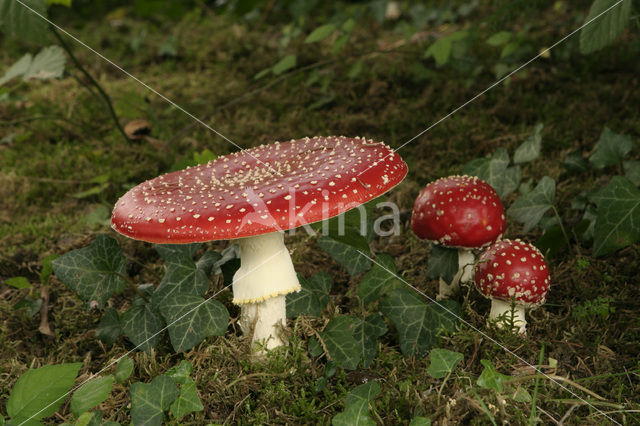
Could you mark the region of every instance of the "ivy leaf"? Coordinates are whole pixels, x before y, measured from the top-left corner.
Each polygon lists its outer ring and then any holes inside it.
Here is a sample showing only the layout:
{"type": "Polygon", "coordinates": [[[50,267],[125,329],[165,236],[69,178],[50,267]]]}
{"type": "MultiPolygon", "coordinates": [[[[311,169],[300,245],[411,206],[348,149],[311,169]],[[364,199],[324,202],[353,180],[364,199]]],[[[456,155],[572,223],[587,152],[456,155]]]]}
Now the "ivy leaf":
{"type": "Polygon", "coordinates": [[[457,365],[463,358],[463,354],[461,353],[439,348],[433,348],[430,353],[430,364],[426,372],[432,377],[437,378],[444,378],[454,370],[457,365]]]}
{"type": "MultiPolygon", "coordinates": [[[[47,22],[38,16],[26,7],[14,0],[0,0],[0,27],[6,36],[42,44],[46,41],[47,22]]],[[[45,0],[21,0],[24,4],[42,16],[47,17],[46,4],[45,0]]]]}
{"type": "Polygon", "coordinates": [[[172,404],[170,408],[174,419],[178,420],[182,418],[185,414],[197,411],[203,411],[204,407],[198,395],[195,383],[191,379],[189,381],[181,385],[179,395],[172,404]]]}
{"type": "Polygon", "coordinates": [[[458,262],[458,250],[454,248],[446,247],[440,245],[432,244],[430,249],[430,253],[427,264],[426,274],[428,278],[435,279],[441,278],[447,282],[451,282],[457,272],[459,267],[458,262]]]}
{"type": "Polygon", "coordinates": [[[206,271],[213,269],[213,264],[209,269],[209,263],[204,261],[200,263],[200,269],[192,257],[199,248],[200,244],[190,244],[188,245],[157,245],[156,249],[166,262],[166,272],[158,287],[154,292],[152,300],[153,307],[162,311],[167,303],[177,295],[181,295],[204,296],[209,287],[209,277],[206,271]]]}
{"type": "Polygon", "coordinates": [[[61,47],[54,45],[43,48],[39,51],[33,59],[27,70],[22,77],[25,82],[31,79],[38,79],[43,80],[62,77],[64,70],[66,59],[64,51],[61,47]]]}
{"type": "Polygon", "coordinates": [[[116,240],[103,234],[97,237],[94,242],[87,247],[71,251],[59,257],[52,262],[53,270],[57,277],[72,290],[76,292],[83,301],[97,301],[99,309],[103,307],[105,302],[110,298],[112,294],[122,292],[126,284],[121,275],[126,275],[126,262],[123,254],[116,240]]]}
{"type": "Polygon", "coordinates": [[[397,276],[397,268],[395,262],[392,257],[386,254],[377,255],[373,266],[364,276],[358,288],[357,295],[360,300],[366,305],[378,300],[383,294],[391,289],[394,285],[398,283],[397,276]]]}
{"type": "Polygon", "coordinates": [[[504,44],[508,42],[512,39],[513,35],[511,32],[505,31],[501,31],[494,34],[486,40],[486,43],[490,45],[491,46],[496,47],[504,44]]]}
{"type": "Polygon", "coordinates": [[[302,289],[296,293],[290,293],[286,295],[286,310],[287,318],[294,318],[301,315],[305,315],[319,317],[326,308],[329,301],[329,294],[331,287],[331,278],[327,272],[322,271],[307,279],[299,277],[302,289]]]}
{"type": "Polygon", "coordinates": [[[595,224],[593,254],[596,257],[605,255],[632,244],[640,239],[640,190],[627,178],[620,176],[614,176],[610,183],[604,188],[594,194],[590,198],[597,206],[597,216],[595,224]]]}
{"type": "Polygon", "coordinates": [[[19,378],[11,390],[6,407],[7,413],[12,420],[19,424],[29,419],[33,422],[52,415],[57,411],[64,401],[66,396],[72,387],[82,363],[47,365],[40,368],[29,370],[19,378]]]}
{"type": "Polygon", "coordinates": [[[149,304],[144,303],[140,298],[134,302],[131,307],[120,316],[120,326],[123,332],[136,347],[150,354],[151,349],[156,346],[159,340],[161,332],[165,323],[155,309],[149,304]]]}
{"type": "Polygon", "coordinates": [[[28,279],[24,277],[13,277],[4,280],[4,284],[8,285],[17,289],[33,288],[32,287],[32,286],[28,279]]]}
{"type": "Polygon", "coordinates": [[[582,156],[582,152],[578,149],[573,151],[566,155],[565,159],[563,160],[562,164],[567,170],[578,173],[583,173],[588,171],[588,165],[582,156]]]}
{"type": "Polygon", "coordinates": [[[369,417],[369,405],[381,392],[380,384],[376,381],[371,381],[357,387],[348,393],[345,403],[345,410],[332,418],[332,426],[375,426],[376,422],[369,417]]]}
{"type": "Polygon", "coordinates": [[[325,24],[317,28],[308,35],[304,41],[304,43],[314,43],[323,40],[333,33],[337,29],[334,24],[325,24]]]}
{"type": "Polygon", "coordinates": [[[542,123],[537,123],[534,129],[534,133],[524,142],[517,148],[514,154],[513,162],[516,164],[532,161],[539,157],[541,149],[542,141],[541,133],[544,126],[542,123]]]}
{"type": "Polygon", "coordinates": [[[627,25],[630,16],[632,3],[631,1],[624,1],[617,5],[607,12],[593,20],[597,16],[604,12],[613,5],[613,2],[606,0],[595,0],[592,4],[588,15],[585,20],[585,23],[592,21],[580,31],[580,50],[582,54],[587,54],[598,50],[606,46],[619,36],[627,25]]]}
{"type": "Polygon", "coordinates": [[[523,233],[526,233],[538,224],[545,213],[552,208],[555,197],[555,182],[551,177],[545,176],[540,181],[534,189],[517,199],[507,210],[507,214],[516,220],[524,224],[523,233]]]}
{"type": "Polygon", "coordinates": [[[134,364],[132,359],[128,357],[124,357],[118,362],[115,373],[115,378],[117,382],[121,384],[128,378],[129,378],[132,373],[134,368],[134,364]]]}
{"type": "Polygon", "coordinates": [[[350,246],[329,237],[323,236],[317,240],[318,245],[325,251],[335,260],[346,268],[350,275],[356,275],[366,271],[371,267],[371,261],[356,249],[350,246]]]}
{"type": "Polygon", "coordinates": [[[329,357],[338,365],[346,369],[354,370],[357,367],[362,355],[362,346],[354,336],[355,328],[361,320],[350,316],[337,316],[330,320],[330,321],[320,335],[328,352],[329,357]]]}
{"type": "Polygon", "coordinates": [[[483,388],[492,389],[501,393],[503,389],[503,382],[511,378],[510,376],[504,375],[496,371],[492,363],[488,360],[482,358],[481,364],[485,367],[481,374],[477,380],[477,384],[483,388]]]}
{"type": "Polygon", "coordinates": [[[96,330],[96,337],[107,344],[110,345],[115,342],[122,332],[120,325],[118,313],[113,307],[107,307],[105,310],[96,330]]]}
{"type": "Polygon", "coordinates": [[[624,161],[623,165],[625,172],[625,177],[631,181],[636,186],[640,185],[640,161],[624,161]]]}
{"type": "Polygon", "coordinates": [[[174,382],[180,384],[185,384],[191,380],[189,377],[193,369],[193,364],[186,360],[182,360],[179,365],[173,367],[166,371],[164,375],[171,377],[174,382]]]}
{"type": "Polygon", "coordinates": [[[405,356],[423,356],[438,343],[438,336],[440,332],[452,331],[458,322],[459,312],[459,306],[455,301],[447,300],[437,303],[426,304],[420,295],[408,289],[403,288],[395,290],[380,302],[380,310],[384,316],[390,319],[397,331],[401,350],[405,356]]]}
{"type": "Polygon", "coordinates": [[[513,190],[513,181],[516,177],[519,183],[520,170],[514,171],[508,167],[510,162],[509,156],[506,150],[501,147],[496,150],[490,159],[486,158],[476,159],[469,162],[463,169],[464,174],[477,177],[483,180],[496,190],[500,198],[503,199],[513,190]]]}
{"type": "Polygon", "coordinates": [[[161,425],[163,418],[163,412],[168,409],[179,394],[178,386],[168,377],[164,375],[156,376],[149,384],[139,382],[131,384],[131,411],[130,411],[132,423],[138,425],[161,425]]]}
{"type": "Polygon", "coordinates": [[[417,416],[413,418],[409,424],[409,426],[431,426],[431,422],[429,418],[421,416],[417,416]]]}
{"type": "Polygon", "coordinates": [[[193,347],[209,336],[224,335],[229,321],[229,315],[224,305],[213,299],[206,300],[202,297],[185,294],[173,294],[172,297],[166,299],[161,312],[166,321],[170,339],[175,351],[185,351],[193,347]]]}
{"type": "Polygon", "coordinates": [[[375,358],[377,351],[377,338],[382,336],[387,332],[387,328],[381,315],[377,313],[375,314],[371,314],[365,318],[366,319],[355,324],[353,334],[362,349],[361,355],[363,367],[367,368],[375,358]]]}
{"type": "Polygon", "coordinates": [[[590,156],[589,160],[596,168],[600,169],[609,166],[615,165],[620,163],[625,155],[631,151],[633,147],[633,143],[629,135],[616,134],[607,127],[605,127],[595,147],[596,151],[590,156]]]}
{"type": "Polygon", "coordinates": [[[109,396],[113,387],[114,379],[113,375],[109,375],[104,377],[97,377],[88,381],[75,391],[71,400],[71,409],[73,414],[77,417],[81,414],[98,405],[105,401],[109,396]]]}

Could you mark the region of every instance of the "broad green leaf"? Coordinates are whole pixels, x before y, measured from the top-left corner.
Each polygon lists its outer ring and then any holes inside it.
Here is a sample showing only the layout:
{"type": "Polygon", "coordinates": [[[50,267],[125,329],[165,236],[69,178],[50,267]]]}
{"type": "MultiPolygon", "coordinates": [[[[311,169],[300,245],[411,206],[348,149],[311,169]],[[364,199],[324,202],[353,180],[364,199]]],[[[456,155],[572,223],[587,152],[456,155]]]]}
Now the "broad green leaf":
{"type": "Polygon", "coordinates": [[[48,5],[55,4],[62,5],[67,7],[71,7],[72,0],[46,0],[46,4],[48,5]]]}
{"type": "Polygon", "coordinates": [[[136,348],[144,351],[150,353],[151,349],[157,345],[164,325],[164,322],[158,313],[157,313],[148,305],[145,304],[141,305],[134,305],[120,316],[120,326],[123,332],[135,346],[136,348]]]}
{"type": "Polygon", "coordinates": [[[47,22],[41,17],[47,17],[46,4],[45,0],[22,0],[22,4],[14,0],[0,0],[0,29],[6,36],[42,44],[46,41],[47,22]],[[37,13],[32,12],[31,9],[37,13]]]}
{"type": "Polygon", "coordinates": [[[585,20],[585,24],[589,23],[581,29],[580,36],[580,50],[582,54],[587,54],[598,50],[606,46],[618,37],[627,25],[630,17],[632,6],[632,1],[623,1],[611,8],[615,3],[609,0],[595,0],[592,4],[588,15],[585,20]],[[605,12],[608,8],[612,9],[605,12]]]}
{"type": "Polygon", "coordinates": [[[185,351],[193,347],[209,336],[224,335],[229,321],[229,315],[224,305],[213,299],[206,300],[202,297],[185,294],[175,294],[166,299],[164,304],[160,310],[167,323],[167,327],[173,348],[177,351],[185,351]]]}
{"type": "Polygon", "coordinates": [[[61,47],[54,45],[43,48],[35,57],[34,57],[28,69],[24,74],[22,78],[26,81],[33,79],[40,79],[42,80],[54,78],[59,78],[63,75],[66,59],[64,51],[61,47]]]}
{"type": "Polygon", "coordinates": [[[620,163],[625,155],[631,151],[633,147],[633,143],[629,135],[616,134],[607,127],[605,127],[595,147],[596,151],[589,158],[590,162],[597,168],[603,168],[607,166],[615,165],[620,163]]]}
{"type": "Polygon", "coordinates": [[[272,71],[274,75],[279,75],[295,67],[297,59],[295,54],[289,54],[283,58],[272,67],[272,71]]]}
{"type": "Polygon", "coordinates": [[[43,367],[27,371],[17,381],[10,392],[6,407],[7,414],[15,422],[20,423],[31,419],[35,421],[50,416],[56,412],[65,400],[68,393],[71,389],[82,363],[47,365],[43,367]]]}
{"type": "Polygon", "coordinates": [[[507,215],[524,224],[523,233],[526,233],[538,224],[545,213],[552,208],[555,197],[555,181],[550,177],[544,176],[533,190],[517,199],[507,210],[507,215]]]}
{"type": "Polygon", "coordinates": [[[113,307],[107,307],[105,310],[96,330],[96,337],[109,345],[115,342],[122,332],[120,325],[118,313],[113,307]]]}
{"type": "Polygon", "coordinates": [[[195,383],[192,380],[186,383],[181,385],[179,395],[172,404],[170,408],[173,418],[177,420],[181,419],[185,414],[197,411],[202,411],[204,407],[198,395],[195,383]]]}
{"type": "Polygon", "coordinates": [[[193,255],[198,251],[200,244],[190,244],[188,245],[157,245],[156,249],[166,262],[166,272],[159,285],[153,294],[152,302],[153,307],[162,311],[167,303],[177,295],[204,296],[210,285],[208,272],[214,267],[207,261],[200,262],[200,268],[193,259],[193,255]]]}
{"type": "Polygon", "coordinates": [[[520,166],[512,166],[514,167],[509,167],[505,170],[503,178],[503,183],[500,195],[504,199],[513,192],[518,189],[521,181],[521,170],[520,166]]]}
{"type": "Polygon", "coordinates": [[[173,367],[166,371],[164,375],[171,377],[174,382],[178,384],[183,384],[187,383],[191,380],[189,377],[193,369],[193,364],[186,360],[182,360],[179,365],[173,367]]]}
{"type": "Polygon", "coordinates": [[[123,254],[116,240],[103,234],[97,237],[94,242],[87,247],[71,251],[59,257],[52,262],[54,273],[64,284],[77,293],[80,298],[85,301],[97,301],[99,309],[103,307],[105,302],[110,298],[112,294],[121,292],[127,284],[121,276],[126,274],[126,262],[123,254]]]}
{"type": "Polygon", "coordinates": [[[139,382],[131,384],[131,411],[130,411],[132,423],[136,425],[161,425],[164,411],[168,410],[179,394],[178,386],[168,376],[161,375],[154,378],[149,384],[139,382]]]}
{"type": "Polygon", "coordinates": [[[118,362],[115,373],[115,378],[118,383],[122,384],[125,380],[129,378],[133,372],[134,367],[134,363],[132,359],[125,356],[118,362]]]}
{"type": "Polygon", "coordinates": [[[426,274],[428,278],[435,279],[441,278],[447,282],[450,283],[457,272],[459,267],[458,262],[458,250],[454,248],[446,247],[440,245],[432,244],[430,249],[430,253],[427,264],[426,274]]]}
{"type": "Polygon", "coordinates": [[[593,255],[597,257],[608,254],[634,243],[640,239],[640,190],[627,178],[620,176],[615,176],[607,186],[591,196],[590,200],[597,205],[597,216],[595,224],[594,237],[593,255]]]}
{"type": "Polygon", "coordinates": [[[337,241],[329,237],[323,236],[317,240],[318,245],[325,251],[335,260],[346,268],[350,275],[356,275],[366,271],[371,267],[372,262],[365,256],[356,249],[346,244],[337,241]]]}
{"type": "Polygon", "coordinates": [[[336,29],[336,26],[333,24],[325,24],[317,28],[308,35],[304,41],[304,43],[314,43],[323,40],[333,33],[336,29]]]}
{"type": "Polygon", "coordinates": [[[534,133],[524,142],[517,148],[514,154],[513,161],[516,164],[528,162],[532,161],[539,157],[542,144],[542,137],[541,133],[544,126],[542,123],[538,123],[534,129],[534,133]]]}
{"type": "Polygon", "coordinates": [[[386,254],[377,255],[373,266],[364,276],[358,288],[357,295],[360,300],[365,304],[369,304],[377,300],[386,292],[393,288],[394,284],[398,284],[397,273],[397,268],[392,257],[386,254]]]}
{"type": "Polygon", "coordinates": [[[9,278],[4,280],[5,284],[15,288],[17,289],[32,288],[32,286],[30,282],[24,277],[12,277],[14,278],[9,278]]]}
{"type": "MultiPolygon", "coordinates": [[[[79,416],[73,426],[104,426],[102,420],[102,412],[99,410],[89,412],[85,412],[79,416]]],[[[68,425],[67,423],[63,423],[62,426],[68,425]]]]}
{"type": "Polygon", "coordinates": [[[105,401],[109,396],[113,387],[114,379],[113,375],[109,375],[104,377],[97,377],[89,380],[74,392],[71,401],[71,410],[76,417],[94,407],[105,401]]]}
{"type": "Polygon", "coordinates": [[[326,271],[322,271],[307,279],[299,277],[302,289],[296,293],[290,293],[286,295],[286,313],[288,318],[294,318],[301,315],[316,316],[320,316],[326,308],[329,301],[329,294],[331,287],[331,278],[326,271]]]}
{"type": "Polygon", "coordinates": [[[625,172],[625,177],[631,181],[636,186],[640,185],[640,161],[624,161],[623,165],[625,172]]]}
{"type": "Polygon", "coordinates": [[[481,364],[485,367],[481,374],[477,380],[477,384],[483,388],[492,389],[501,393],[503,389],[503,382],[511,378],[510,376],[504,375],[496,371],[492,363],[488,360],[482,358],[481,364]]]}
{"type": "Polygon", "coordinates": [[[439,348],[433,348],[430,353],[430,364],[426,372],[432,377],[437,378],[444,378],[454,370],[457,365],[463,358],[463,354],[461,353],[439,348]]]}
{"type": "Polygon", "coordinates": [[[426,51],[424,55],[424,58],[433,57],[438,67],[446,64],[449,60],[451,52],[452,46],[452,40],[446,37],[444,37],[435,41],[426,51]]]}
{"type": "Polygon", "coordinates": [[[501,199],[508,195],[504,189],[505,183],[505,176],[510,160],[507,151],[503,148],[498,148],[494,153],[491,159],[485,158],[473,160],[466,165],[463,171],[465,175],[476,176],[486,182],[495,189],[501,199]]]}
{"type": "Polygon", "coordinates": [[[513,393],[511,396],[512,399],[518,402],[529,403],[533,400],[529,392],[525,389],[521,387],[518,387],[513,393]]]}
{"type": "Polygon", "coordinates": [[[397,331],[401,350],[405,356],[423,356],[438,343],[438,336],[440,332],[452,331],[455,327],[460,316],[458,304],[454,301],[450,300],[429,304],[425,303],[424,298],[413,291],[404,288],[394,290],[391,294],[383,299],[380,304],[380,310],[384,316],[390,319],[397,331]]]}
{"type": "Polygon", "coordinates": [[[578,150],[573,151],[566,155],[565,159],[563,160],[562,165],[570,171],[578,173],[582,173],[588,171],[588,164],[584,159],[582,155],[582,151],[578,150]]]}
{"type": "MultiPolygon", "coordinates": [[[[27,72],[32,61],[32,54],[28,53],[24,55],[7,70],[0,80],[0,86],[8,82],[14,78],[19,77],[23,75],[27,72]]],[[[12,0],[3,0],[6,1],[14,1],[12,0]]]]}
{"type": "Polygon", "coordinates": [[[375,426],[376,422],[369,417],[369,405],[381,392],[380,384],[376,381],[371,381],[357,387],[347,394],[344,411],[336,415],[332,420],[332,426],[375,426]]]}
{"type": "Polygon", "coordinates": [[[328,352],[329,358],[343,368],[352,370],[357,367],[362,355],[362,348],[360,344],[354,336],[355,327],[362,321],[352,316],[337,316],[330,321],[320,335],[328,352]]]}
{"type": "Polygon", "coordinates": [[[42,299],[40,298],[34,300],[26,297],[19,301],[14,305],[14,309],[18,310],[19,309],[26,309],[28,315],[32,317],[41,311],[40,310],[42,303],[42,299]]]}
{"type": "Polygon", "coordinates": [[[220,261],[222,257],[220,253],[213,251],[207,251],[200,257],[196,263],[196,267],[204,272],[207,277],[210,277],[214,271],[213,270],[216,262],[220,261]]]}
{"type": "Polygon", "coordinates": [[[376,313],[366,317],[364,321],[356,322],[353,334],[355,338],[359,343],[362,349],[361,358],[362,356],[362,366],[367,368],[375,358],[377,351],[377,338],[382,336],[387,332],[387,328],[380,314],[376,313]]]}
{"type": "Polygon", "coordinates": [[[496,33],[489,37],[486,41],[487,44],[494,47],[502,45],[508,42],[512,39],[513,35],[511,32],[505,31],[501,31],[496,33]]]}

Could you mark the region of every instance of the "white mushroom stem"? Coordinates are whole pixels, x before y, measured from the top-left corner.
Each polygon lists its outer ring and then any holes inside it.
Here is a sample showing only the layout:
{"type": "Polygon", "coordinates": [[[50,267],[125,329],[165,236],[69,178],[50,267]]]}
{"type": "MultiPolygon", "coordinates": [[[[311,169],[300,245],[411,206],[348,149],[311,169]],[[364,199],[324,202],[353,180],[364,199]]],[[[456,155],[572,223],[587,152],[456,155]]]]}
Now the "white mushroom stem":
{"type": "Polygon", "coordinates": [[[234,275],[233,284],[234,303],[240,306],[241,310],[239,321],[240,326],[244,334],[251,335],[253,343],[258,343],[265,349],[271,349],[285,344],[285,340],[281,337],[281,332],[286,323],[286,294],[301,290],[288,250],[284,244],[284,232],[274,232],[256,236],[238,239],[240,250],[241,266],[234,275]]]}
{"type": "Polygon", "coordinates": [[[472,281],[475,257],[471,249],[460,248],[458,251],[458,264],[459,268],[450,284],[449,284],[440,277],[439,284],[439,292],[436,298],[438,300],[446,299],[458,291],[460,282],[465,283],[472,281]]]}
{"type": "Polygon", "coordinates": [[[525,308],[523,305],[519,304],[512,305],[511,301],[507,301],[491,298],[492,302],[489,317],[490,322],[498,320],[495,324],[499,327],[503,327],[507,324],[511,323],[511,318],[513,318],[513,324],[519,328],[519,334],[526,334],[526,327],[525,308]]]}

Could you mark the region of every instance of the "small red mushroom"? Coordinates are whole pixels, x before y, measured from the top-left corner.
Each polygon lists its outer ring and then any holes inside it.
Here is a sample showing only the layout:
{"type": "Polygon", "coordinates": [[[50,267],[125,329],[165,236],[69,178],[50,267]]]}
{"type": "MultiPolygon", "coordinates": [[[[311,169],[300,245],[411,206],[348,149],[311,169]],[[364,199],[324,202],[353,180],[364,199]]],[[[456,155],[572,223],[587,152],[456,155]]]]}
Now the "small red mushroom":
{"type": "Polygon", "coordinates": [[[501,238],[507,225],[503,206],[495,190],[487,183],[477,177],[467,176],[449,176],[430,183],[421,191],[415,202],[412,217],[412,228],[417,237],[448,247],[458,248],[458,259],[459,269],[450,286],[441,279],[438,300],[447,297],[458,289],[458,282],[471,282],[473,271],[474,255],[472,250],[482,248],[501,238]]]}
{"type": "Polygon", "coordinates": [[[492,304],[489,319],[503,319],[505,314],[510,316],[513,311],[513,324],[519,327],[519,333],[526,333],[525,309],[538,307],[544,303],[550,287],[550,273],[543,256],[535,246],[518,240],[510,240],[506,239],[497,242],[486,249],[479,257],[475,272],[475,280],[476,288],[486,297],[492,299],[492,304]],[[512,311],[512,302],[515,307],[512,311]]]}
{"type": "Polygon", "coordinates": [[[240,324],[244,334],[253,334],[253,341],[262,343],[268,349],[285,344],[278,331],[286,322],[285,294],[301,290],[289,253],[284,244],[283,231],[334,217],[384,193],[402,181],[407,172],[407,166],[397,154],[385,144],[364,139],[331,136],[308,138],[260,146],[220,157],[206,164],[163,175],[143,183],[130,190],[116,203],[112,216],[112,227],[118,232],[135,239],[157,243],[187,243],[236,238],[240,248],[241,265],[233,280],[233,302],[241,307],[240,324]]]}

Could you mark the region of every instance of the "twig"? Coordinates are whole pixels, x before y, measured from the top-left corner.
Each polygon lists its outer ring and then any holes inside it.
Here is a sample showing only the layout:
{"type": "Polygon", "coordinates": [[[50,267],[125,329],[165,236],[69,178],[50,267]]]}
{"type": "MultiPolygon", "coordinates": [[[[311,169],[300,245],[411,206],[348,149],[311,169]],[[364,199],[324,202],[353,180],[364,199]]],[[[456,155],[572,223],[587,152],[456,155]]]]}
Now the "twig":
{"type": "Polygon", "coordinates": [[[49,337],[55,337],[55,333],[51,329],[48,319],[49,293],[46,285],[41,286],[41,295],[42,303],[40,307],[40,324],[38,330],[40,333],[49,337]]]}
{"type": "Polygon", "coordinates": [[[127,142],[131,141],[130,140],[121,125],[113,107],[111,100],[107,93],[102,88],[99,84],[83,66],[74,55],[70,48],[58,32],[54,26],[49,26],[50,29],[70,57],[74,64],[99,92],[103,98],[108,108],[110,114],[116,126],[127,142]]]}

